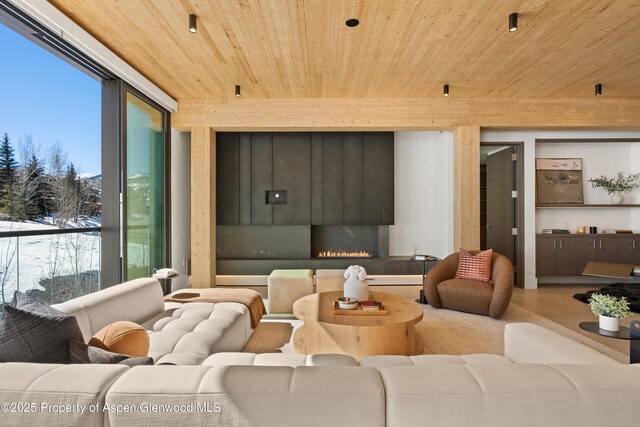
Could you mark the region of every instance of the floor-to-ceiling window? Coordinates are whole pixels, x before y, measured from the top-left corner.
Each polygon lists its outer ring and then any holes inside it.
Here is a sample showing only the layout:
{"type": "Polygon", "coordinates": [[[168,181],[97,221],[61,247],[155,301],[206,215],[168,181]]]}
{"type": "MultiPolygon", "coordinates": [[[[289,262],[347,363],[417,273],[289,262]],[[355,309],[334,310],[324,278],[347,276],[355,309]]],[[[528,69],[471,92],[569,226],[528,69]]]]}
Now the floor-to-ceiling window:
{"type": "Polygon", "coordinates": [[[101,78],[79,69],[35,43],[16,30],[0,23],[0,144],[0,304],[11,300],[14,291],[19,290],[48,303],[56,303],[100,289],[101,255],[100,251],[101,195],[101,78]]]}
{"type": "Polygon", "coordinates": [[[0,1],[0,8],[0,114],[0,305],[9,300],[14,290],[29,291],[49,303],[56,303],[130,279],[152,275],[153,269],[167,266],[169,257],[169,193],[169,113],[85,53],[12,2],[0,1]]]}
{"type": "Polygon", "coordinates": [[[167,262],[166,230],[167,226],[167,202],[166,187],[167,183],[166,162],[166,113],[130,91],[126,90],[126,135],[125,146],[126,156],[124,177],[126,181],[125,187],[126,199],[125,207],[126,225],[124,230],[126,246],[125,264],[126,278],[131,279],[150,276],[154,269],[165,267],[167,262]]]}

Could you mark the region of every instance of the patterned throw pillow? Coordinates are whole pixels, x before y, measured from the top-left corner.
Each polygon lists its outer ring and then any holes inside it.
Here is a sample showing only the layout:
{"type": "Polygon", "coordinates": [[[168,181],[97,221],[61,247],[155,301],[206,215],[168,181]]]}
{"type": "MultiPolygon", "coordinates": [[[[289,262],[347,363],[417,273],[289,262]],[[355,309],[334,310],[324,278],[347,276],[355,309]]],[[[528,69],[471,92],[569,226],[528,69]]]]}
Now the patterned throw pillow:
{"type": "Polygon", "coordinates": [[[16,292],[12,304],[5,306],[5,310],[0,319],[0,362],[66,363],[70,362],[69,343],[73,340],[82,340],[82,334],[75,317],[54,309],[21,293],[16,292]]]}
{"type": "Polygon", "coordinates": [[[459,262],[455,278],[476,280],[491,283],[491,264],[493,251],[491,249],[484,251],[482,251],[475,255],[472,255],[467,251],[461,248],[459,250],[459,262]]]}

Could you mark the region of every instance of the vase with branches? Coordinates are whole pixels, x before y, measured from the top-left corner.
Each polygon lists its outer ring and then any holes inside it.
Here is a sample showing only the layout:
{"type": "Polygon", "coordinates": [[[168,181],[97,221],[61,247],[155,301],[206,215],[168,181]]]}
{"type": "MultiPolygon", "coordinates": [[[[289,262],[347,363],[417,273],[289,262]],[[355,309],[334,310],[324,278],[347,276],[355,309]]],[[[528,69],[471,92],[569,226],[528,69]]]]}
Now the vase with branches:
{"type": "Polygon", "coordinates": [[[632,174],[626,174],[622,172],[618,172],[614,177],[610,178],[603,175],[597,178],[593,178],[588,180],[592,185],[593,188],[602,188],[606,190],[610,196],[613,204],[621,204],[624,198],[623,194],[627,193],[640,186],[640,173],[632,174]]]}

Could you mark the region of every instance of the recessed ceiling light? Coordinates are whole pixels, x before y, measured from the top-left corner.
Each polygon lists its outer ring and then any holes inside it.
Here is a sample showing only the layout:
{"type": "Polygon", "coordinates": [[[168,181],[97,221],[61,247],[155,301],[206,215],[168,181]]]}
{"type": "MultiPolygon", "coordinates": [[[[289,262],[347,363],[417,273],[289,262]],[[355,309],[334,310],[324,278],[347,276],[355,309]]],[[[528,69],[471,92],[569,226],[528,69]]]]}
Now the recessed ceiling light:
{"type": "Polygon", "coordinates": [[[235,95],[236,97],[240,97],[241,95],[241,89],[240,85],[235,85],[235,95]]]}
{"type": "Polygon", "coordinates": [[[516,31],[518,28],[518,24],[517,22],[518,18],[518,14],[516,13],[511,13],[509,16],[509,31],[512,32],[516,31]]]}
{"type": "Polygon", "coordinates": [[[443,96],[447,97],[448,95],[449,97],[449,85],[447,84],[446,83],[443,87],[443,96]]]}
{"type": "Polygon", "coordinates": [[[190,14],[189,17],[189,31],[192,33],[196,33],[197,31],[197,18],[195,14],[190,14]]]}
{"type": "Polygon", "coordinates": [[[348,19],[345,23],[347,27],[355,27],[359,25],[359,20],[355,18],[350,18],[352,19],[348,19]]]}
{"type": "Polygon", "coordinates": [[[600,96],[602,93],[602,84],[599,83],[595,85],[595,96],[600,96]]]}

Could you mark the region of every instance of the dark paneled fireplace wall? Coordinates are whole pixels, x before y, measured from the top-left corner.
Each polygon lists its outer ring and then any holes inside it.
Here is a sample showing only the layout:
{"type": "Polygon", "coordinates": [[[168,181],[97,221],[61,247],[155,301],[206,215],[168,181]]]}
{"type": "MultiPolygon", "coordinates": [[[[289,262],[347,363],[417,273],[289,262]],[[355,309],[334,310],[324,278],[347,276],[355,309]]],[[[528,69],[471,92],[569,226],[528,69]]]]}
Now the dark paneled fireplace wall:
{"type": "Polygon", "coordinates": [[[355,262],[353,258],[331,261],[329,267],[328,260],[316,260],[320,250],[353,251],[368,251],[376,261],[377,274],[386,274],[384,263],[393,261],[388,256],[388,226],[394,223],[394,144],[392,132],[335,132],[239,133],[217,133],[217,262],[219,274],[269,274],[272,268],[290,268],[290,264],[299,268],[341,268],[355,262]],[[267,195],[268,191],[279,193],[279,200],[267,195]],[[271,204],[285,198],[287,204],[271,204]]]}

